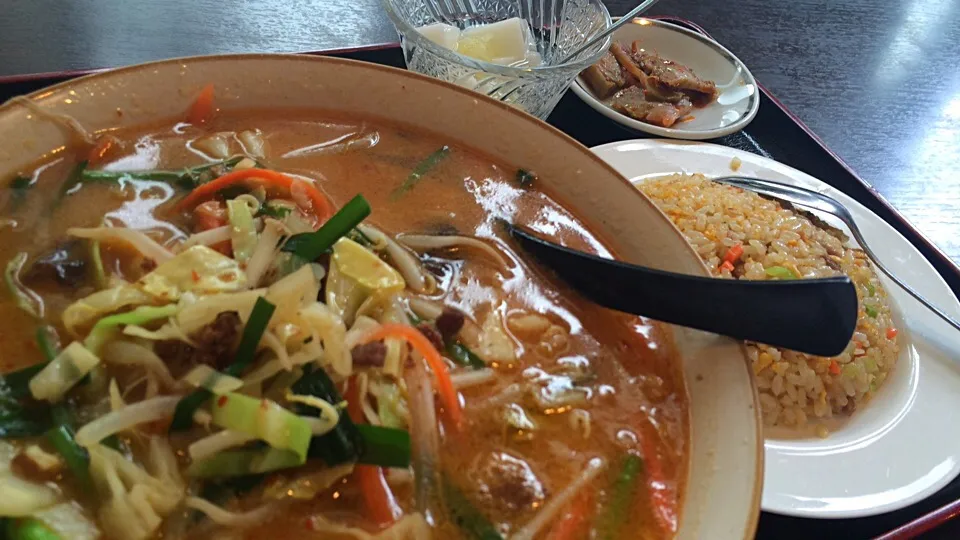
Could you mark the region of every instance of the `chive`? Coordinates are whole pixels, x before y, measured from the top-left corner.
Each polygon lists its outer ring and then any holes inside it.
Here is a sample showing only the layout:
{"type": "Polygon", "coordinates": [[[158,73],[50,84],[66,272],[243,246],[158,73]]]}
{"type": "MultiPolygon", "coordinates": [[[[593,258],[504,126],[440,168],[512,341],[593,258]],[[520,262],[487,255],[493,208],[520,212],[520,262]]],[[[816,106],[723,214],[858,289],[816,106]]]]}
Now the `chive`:
{"type": "Polygon", "coordinates": [[[419,163],[408,176],[401,186],[394,190],[390,195],[391,200],[396,200],[412,189],[421,179],[426,174],[450,154],[450,148],[445,145],[432,153],[419,163]]]}
{"type": "Polygon", "coordinates": [[[3,532],[5,540],[61,540],[61,536],[55,532],[40,520],[30,517],[25,518],[7,518],[3,532]]]}
{"type": "MultiPolygon", "coordinates": [[[[46,432],[45,436],[53,448],[63,457],[65,462],[80,484],[86,488],[92,487],[92,483],[89,470],[89,455],[86,450],[77,444],[74,438],[74,432],[71,426],[65,423],[60,424],[46,432]]],[[[59,405],[54,407],[54,415],[57,416],[57,409],[63,409],[59,405]]]]}
{"type": "Polygon", "coordinates": [[[482,514],[469,500],[464,493],[457,488],[448,478],[443,479],[443,490],[450,516],[455,523],[471,538],[478,540],[503,540],[503,536],[497,530],[487,517],[482,514]]]}
{"type": "Polygon", "coordinates": [[[85,160],[76,165],[65,182],[61,187],[58,197],[55,202],[55,205],[59,203],[65,196],[69,195],[71,191],[83,181],[83,177],[85,173],[88,162],[85,160]]]}
{"type": "Polygon", "coordinates": [[[627,518],[629,508],[635,493],[637,484],[636,479],[642,468],[643,462],[639,456],[632,454],[627,454],[623,459],[619,473],[609,491],[609,499],[604,513],[601,517],[600,528],[601,532],[600,539],[614,539],[620,537],[619,532],[627,518]]]}
{"type": "Polygon", "coordinates": [[[10,182],[9,187],[14,190],[25,190],[31,188],[31,178],[23,176],[18,175],[10,182]]]}
{"type": "Polygon", "coordinates": [[[52,361],[58,355],[57,346],[54,342],[51,333],[56,331],[54,329],[45,325],[37,328],[35,332],[35,338],[40,350],[47,362],[52,361]]]}
{"type": "Polygon", "coordinates": [[[799,278],[792,271],[785,267],[781,266],[772,266],[765,269],[766,275],[777,279],[792,279],[799,278]]]}
{"type": "Polygon", "coordinates": [[[293,253],[309,261],[313,261],[329,250],[337,241],[353,229],[371,213],[370,205],[362,195],[356,195],[324,224],[316,232],[298,234],[289,238],[282,249],[293,253]]]}
{"type": "Polygon", "coordinates": [[[362,424],[356,426],[363,441],[363,449],[358,458],[359,463],[385,467],[406,468],[410,466],[411,446],[410,434],[406,430],[362,424]]]}
{"type": "Polygon", "coordinates": [[[536,174],[522,168],[517,170],[516,177],[515,177],[518,184],[521,188],[527,188],[532,187],[534,183],[538,178],[536,174]]]}
{"type": "Polygon", "coordinates": [[[148,180],[173,183],[186,188],[191,189],[200,184],[201,175],[215,167],[220,166],[231,168],[242,160],[244,156],[237,156],[227,159],[179,170],[114,171],[94,170],[81,170],[80,181],[99,182],[116,182],[123,179],[148,180]]]}
{"type": "Polygon", "coordinates": [[[864,309],[867,315],[872,318],[876,318],[879,314],[878,310],[875,308],[871,306],[865,304],[864,309]]]}
{"type": "MultiPolygon", "coordinates": [[[[257,299],[247,323],[244,329],[234,362],[224,370],[227,375],[238,376],[255,360],[256,349],[264,333],[275,310],[275,306],[261,297],[257,299]]],[[[170,432],[188,429],[193,423],[193,416],[196,410],[212,397],[212,393],[208,390],[201,388],[183,398],[178,402],[170,428],[170,432]]]]}
{"type": "MultiPolygon", "coordinates": [[[[361,449],[362,440],[358,427],[352,421],[347,414],[340,414],[338,422],[334,429],[323,435],[313,437],[308,451],[309,457],[322,459],[329,467],[355,460],[361,449]]],[[[322,368],[317,368],[307,372],[296,382],[292,385],[291,390],[294,394],[311,395],[332,403],[339,403],[343,401],[333,382],[322,368]]],[[[302,404],[295,404],[294,409],[299,415],[317,416],[318,412],[315,408],[302,404]]]]}
{"type": "Polygon", "coordinates": [[[467,347],[456,341],[451,340],[446,343],[446,350],[451,360],[458,364],[471,367],[475,369],[482,369],[486,367],[486,363],[478,356],[467,347]]]}

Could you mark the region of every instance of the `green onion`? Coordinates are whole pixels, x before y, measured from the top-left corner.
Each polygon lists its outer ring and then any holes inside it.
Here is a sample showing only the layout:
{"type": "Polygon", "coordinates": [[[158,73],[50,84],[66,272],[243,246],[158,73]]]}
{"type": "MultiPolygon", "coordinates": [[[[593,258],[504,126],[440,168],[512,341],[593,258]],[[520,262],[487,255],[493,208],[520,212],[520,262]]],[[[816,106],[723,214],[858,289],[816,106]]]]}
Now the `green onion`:
{"type": "Polygon", "coordinates": [[[536,174],[524,169],[518,169],[516,175],[516,180],[518,184],[521,188],[528,188],[532,186],[537,179],[537,175],[536,174]]]}
{"type": "MultiPolygon", "coordinates": [[[[62,403],[52,406],[51,415],[54,427],[45,433],[46,438],[54,448],[64,459],[68,467],[83,487],[87,489],[92,488],[92,482],[89,471],[89,456],[86,450],[77,444],[74,438],[73,425],[74,421],[71,413],[62,403]]],[[[51,337],[51,328],[42,326],[36,330],[36,339],[38,346],[49,364],[58,356],[57,348],[51,337]]]]}
{"type": "Polygon", "coordinates": [[[88,163],[87,161],[82,161],[76,165],[65,182],[61,187],[58,197],[54,204],[58,204],[65,196],[69,195],[72,190],[82,182],[88,163]]]}
{"type": "Polygon", "coordinates": [[[326,252],[341,238],[348,233],[369,215],[371,211],[369,204],[362,195],[357,195],[345,205],[315,232],[298,234],[289,238],[282,249],[295,254],[309,261],[313,261],[326,252]]]}
{"type": "MultiPolygon", "coordinates": [[[[340,414],[337,425],[328,433],[314,437],[311,442],[308,456],[321,459],[329,466],[334,466],[350,461],[354,461],[362,448],[362,438],[359,431],[347,414],[340,414]]],[[[333,382],[322,368],[318,368],[306,372],[299,380],[292,385],[291,390],[294,394],[314,396],[334,404],[341,403],[343,399],[337,390],[333,382]]],[[[297,404],[293,407],[299,415],[318,416],[319,410],[303,404],[297,404]]]]}
{"type": "Polygon", "coordinates": [[[864,309],[864,310],[868,316],[872,318],[876,318],[879,314],[878,310],[872,306],[866,305],[865,304],[864,309]]]}
{"type": "Polygon", "coordinates": [[[451,149],[447,146],[443,146],[428,156],[416,166],[403,183],[403,184],[392,192],[390,196],[391,200],[396,200],[412,189],[422,178],[426,174],[445,158],[449,155],[451,149]]]}
{"type": "Polygon", "coordinates": [[[4,537],[5,540],[61,540],[61,536],[52,530],[45,524],[36,518],[28,517],[26,518],[5,518],[4,537]]]}
{"type": "Polygon", "coordinates": [[[406,430],[362,424],[356,426],[363,441],[363,449],[358,459],[360,463],[385,467],[406,468],[410,466],[411,446],[410,434],[406,430]]]}
{"type": "MultiPolygon", "coordinates": [[[[257,299],[243,332],[234,363],[227,367],[224,371],[227,375],[238,376],[254,361],[257,347],[264,333],[275,310],[275,306],[261,297],[257,299]]],[[[193,423],[193,416],[197,409],[205,403],[213,394],[205,389],[199,389],[183,398],[177,405],[169,431],[179,431],[189,428],[193,423]]]]}
{"type": "Polygon", "coordinates": [[[160,170],[126,171],[81,170],[80,181],[105,182],[115,182],[123,179],[148,180],[173,183],[186,188],[191,189],[200,184],[202,174],[217,166],[222,166],[226,168],[231,168],[242,160],[244,156],[237,156],[224,160],[205,164],[180,170],[160,170]]]}
{"type": "Polygon", "coordinates": [[[619,473],[608,492],[609,496],[604,513],[601,517],[600,526],[601,533],[599,538],[610,539],[620,538],[619,532],[628,516],[630,505],[634,497],[637,485],[637,476],[641,472],[643,464],[642,460],[639,456],[632,454],[627,454],[623,459],[619,473]]]}
{"type": "Polygon", "coordinates": [[[451,340],[446,343],[446,350],[451,360],[458,364],[471,367],[475,369],[482,369],[486,367],[486,363],[468,348],[457,341],[451,340]]]}
{"type": "Polygon", "coordinates": [[[110,334],[113,329],[122,325],[134,325],[139,326],[149,322],[170,317],[175,314],[178,308],[177,304],[171,304],[164,306],[141,306],[129,312],[112,315],[100,319],[93,327],[85,340],[84,345],[91,351],[97,351],[110,334]]]}
{"type": "Polygon", "coordinates": [[[263,440],[275,449],[293,451],[300,459],[300,464],[305,463],[311,438],[311,426],[307,421],[270,400],[247,396],[232,392],[218,396],[212,409],[212,422],[218,426],[263,440]]]}
{"type": "Polygon", "coordinates": [[[469,500],[464,493],[457,488],[449,479],[444,478],[443,489],[448,509],[453,522],[465,532],[469,538],[477,540],[503,540],[503,537],[494,526],[469,500]]]}
{"type": "Polygon", "coordinates": [[[766,275],[778,279],[796,279],[800,277],[797,276],[789,269],[785,267],[781,266],[772,266],[765,269],[766,275]]]}
{"type": "Polygon", "coordinates": [[[49,412],[46,407],[34,408],[27,408],[17,399],[10,395],[0,397],[0,438],[10,439],[41,436],[48,429],[50,424],[49,412]]]}
{"type": "Polygon", "coordinates": [[[273,448],[258,448],[232,450],[221,452],[205,460],[192,463],[187,469],[187,475],[194,478],[220,478],[256,475],[278,470],[295,467],[302,465],[303,461],[295,452],[273,448]]]}
{"type": "Polygon", "coordinates": [[[870,283],[866,283],[866,288],[869,296],[873,296],[876,294],[876,290],[874,286],[870,283]]]}

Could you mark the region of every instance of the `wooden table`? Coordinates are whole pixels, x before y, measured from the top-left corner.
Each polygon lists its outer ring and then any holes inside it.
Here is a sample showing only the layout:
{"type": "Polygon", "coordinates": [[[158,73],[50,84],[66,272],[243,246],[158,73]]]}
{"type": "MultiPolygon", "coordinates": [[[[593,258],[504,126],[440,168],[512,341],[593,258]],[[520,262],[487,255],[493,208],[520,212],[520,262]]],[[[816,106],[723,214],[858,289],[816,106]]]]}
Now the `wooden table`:
{"type": "MultiPolygon", "coordinates": [[[[664,0],[651,13],[684,17],[698,23],[741,58],[758,78],[851,166],[955,261],[960,262],[960,35],[960,3],[955,0],[848,0],[840,3],[811,0],[664,0]]],[[[116,66],[169,57],[224,52],[294,52],[385,43],[397,38],[377,0],[249,0],[241,3],[212,0],[167,0],[163,2],[132,2],[120,0],[35,0],[6,2],[0,9],[0,75],[116,66]]],[[[758,536],[765,538],[869,537],[915,517],[917,508],[876,518],[822,522],[763,515],[758,536]]],[[[607,0],[613,14],[622,14],[637,2],[626,0],[607,0]]],[[[956,483],[927,504],[960,497],[956,483]]],[[[936,533],[943,537],[960,537],[960,527],[954,525],[936,533]]]]}

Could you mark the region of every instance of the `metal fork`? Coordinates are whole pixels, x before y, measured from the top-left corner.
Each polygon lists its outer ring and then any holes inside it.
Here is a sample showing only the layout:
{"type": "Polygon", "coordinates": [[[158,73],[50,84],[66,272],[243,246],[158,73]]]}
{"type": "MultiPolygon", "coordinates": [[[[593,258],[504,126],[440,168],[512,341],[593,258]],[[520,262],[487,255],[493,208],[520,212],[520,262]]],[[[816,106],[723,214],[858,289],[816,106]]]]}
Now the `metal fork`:
{"type": "Polygon", "coordinates": [[[845,223],[861,247],[877,268],[881,271],[901,288],[950,325],[960,332],[960,322],[943,311],[891,272],[878,258],[868,245],[850,212],[840,203],[827,195],[804,188],[767,180],[735,176],[713,178],[713,181],[738,187],[798,206],[831,214],[845,223]]]}

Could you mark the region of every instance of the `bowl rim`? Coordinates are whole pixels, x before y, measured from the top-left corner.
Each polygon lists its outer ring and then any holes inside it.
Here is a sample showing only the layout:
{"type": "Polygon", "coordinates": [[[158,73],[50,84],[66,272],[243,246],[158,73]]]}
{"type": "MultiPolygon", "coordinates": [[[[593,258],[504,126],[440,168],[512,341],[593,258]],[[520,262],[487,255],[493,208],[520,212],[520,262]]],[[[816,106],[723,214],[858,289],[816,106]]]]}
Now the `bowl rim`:
{"type": "MultiPolygon", "coordinates": [[[[630,129],[672,139],[699,140],[708,140],[738,132],[750,124],[758,113],[760,100],[756,89],[750,108],[746,114],[730,125],[704,129],[686,130],[673,127],[665,128],[631,118],[615,110],[596,97],[591,90],[581,83],[579,74],[571,83],[571,90],[585,103],[597,112],[619,124],[630,129]]],[[[627,25],[612,34],[610,38],[616,38],[618,33],[633,25],[658,27],[677,32],[702,43],[716,50],[721,56],[725,56],[734,66],[741,69],[742,76],[746,84],[751,84],[758,89],[759,85],[747,65],[722,44],[712,38],[668,21],[640,16],[635,18],[627,25]]],[[[621,17],[614,17],[618,21],[621,17]]]]}
{"type": "MultiPolygon", "coordinates": [[[[578,58],[561,64],[547,65],[532,67],[513,67],[487,62],[463,55],[440,45],[425,37],[396,10],[393,4],[394,0],[381,0],[381,4],[396,28],[402,43],[407,40],[448,61],[489,73],[520,78],[540,75],[567,70],[579,72],[598,61],[609,48],[613,38],[612,34],[596,45],[592,53],[588,50],[581,53],[578,58]]],[[[604,20],[604,27],[598,31],[607,31],[614,20],[605,4],[599,0],[590,0],[599,11],[604,20]]]]}
{"type": "MultiPolygon", "coordinates": [[[[580,150],[581,155],[607,171],[619,182],[628,186],[638,197],[646,198],[655,209],[660,212],[677,240],[688,247],[694,255],[705,276],[709,275],[709,269],[696,254],[679,229],[631,182],[589,148],[558,128],[537,117],[524,112],[508,104],[444,80],[406,69],[353,59],[310,54],[272,53],[229,53],[213,55],[196,55],[158,60],[98,71],[72,79],[65,80],[20,96],[34,102],[77,84],[93,80],[146,70],[152,67],[190,63],[194,65],[229,60],[268,60],[286,62],[311,62],[336,64],[378,70],[402,77],[409,77],[461,94],[465,97],[486,101],[490,106],[497,107],[524,122],[530,123],[580,150]]],[[[764,440],[757,387],[750,367],[747,362],[746,348],[742,342],[736,342],[745,361],[742,366],[750,382],[754,429],[756,436],[753,482],[749,513],[745,516],[744,540],[753,540],[759,525],[764,474],[764,440]]],[[[17,100],[10,99],[0,104],[0,122],[18,106],[17,100]]],[[[684,493],[689,488],[689,468],[684,483],[684,493]]],[[[684,372],[684,387],[689,390],[684,372]]]]}

